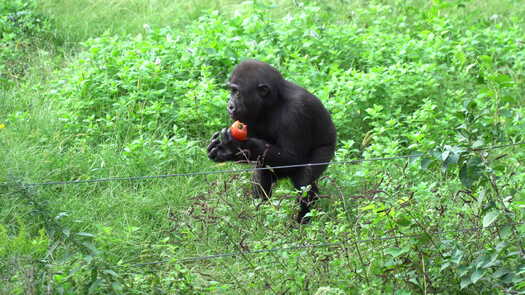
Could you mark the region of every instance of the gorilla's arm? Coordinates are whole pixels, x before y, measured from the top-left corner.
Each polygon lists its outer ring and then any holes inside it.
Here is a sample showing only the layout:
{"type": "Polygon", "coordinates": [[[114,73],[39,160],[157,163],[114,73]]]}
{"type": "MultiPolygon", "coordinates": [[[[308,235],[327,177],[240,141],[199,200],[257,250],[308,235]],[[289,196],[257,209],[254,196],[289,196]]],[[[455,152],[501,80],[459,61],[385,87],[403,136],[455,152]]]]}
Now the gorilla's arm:
{"type": "Polygon", "coordinates": [[[245,141],[239,141],[232,137],[227,127],[224,129],[214,134],[208,147],[208,154],[209,158],[216,162],[235,161],[258,161],[266,165],[275,166],[299,164],[302,157],[296,153],[298,149],[293,146],[293,142],[300,142],[294,141],[292,136],[285,134],[281,136],[276,144],[271,144],[263,139],[252,137],[247,138],[245,141]]]}

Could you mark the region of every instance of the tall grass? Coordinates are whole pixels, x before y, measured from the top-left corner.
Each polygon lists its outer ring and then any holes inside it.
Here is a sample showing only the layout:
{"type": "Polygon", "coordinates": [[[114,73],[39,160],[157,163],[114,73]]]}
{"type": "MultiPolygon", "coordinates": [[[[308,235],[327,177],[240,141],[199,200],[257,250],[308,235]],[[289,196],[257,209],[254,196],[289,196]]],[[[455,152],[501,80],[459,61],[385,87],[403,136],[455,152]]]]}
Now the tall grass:
{"type": "Polygon", "coordinates": [[[178,1],[162,0],[42,0],[39,7],[40,11],[49,16],[56,22],[55,34],[66,43],[76,42],[100,35],[105,32],[113,34],[134,34],[143,32],[145,23],[152,26],[177,26],[190,21],[206,11],[217,10],[226,10],[235,3],[240,1],[230,0],[207,1],[199,0],[178,1]]]}
{"type": "MultiPolygon", "coordinates": [[[[267,12],[269,17],[281,17],[288,13],[299,12],[304,5],[314,5],[323,7],[325,13],[339,20],[346,18],[360,18],[354,14],[354,9],[372,4],[368,1],[360,0],[356,1],[342,0],[312,0],[308,1],[286,0],[264,1],[218,0],[214,1],[198,0],[177,1],[161,0],[43,0],[38,3],[40,11],[55,21],[54,33],[58,40],[67,44],[75,44],[88,38],[96,37],[106,32],[113,34],[135,34],[143,32],[145,24],[152,26],[183,26],[201,15],[217,10],[227,14],[235,14],[239,4],[271,8],[267,12]]],[[[444,1],[415,0],[408,3],[404,1],[389,1],[398,3],[399,13],[408,8],[414,9],[435,4],[451,7],[450,14],[463,14],[471,19],[484,18],[506,18],[521,17],[525,12],[525,6],[518,1],[508,0],[472,0],[458,1],[451,3],[444,1]]]]}
{"type": "MultiPolygon", "coordinates": [[[[410,294],[439,293],[489,294],[525,291],[520,250],[524,228],[494,227],[474,234],[453,231],[480,225],[487,220],[499,225],[523,220],[524,151],[518,147],[483,154],[440,145],[454,141],[463,147],[484,137],[492,141],[524,138],[518,123],[523,116],[523,68],[512,61],[522,62],[517,27],[525,24],[519,17],[525,12],[520,1],[505,0],[467,1],[339,0],[219,1],[115,0],[40,0],[37,9],[49,19],[53,36],[45,46],[36,45],[28,58],[20,61],[28,69],[7,88],[0,89],[0,130],[0,182],[8,181],[9,186],[0,186],[0,294],[72,293],[113,293],[248,294],[263,293],[302,294],[410,294]],[[148,58],[132,55],[153,43],[167,50],[165,61],[177,66],[179,55],[186,58],[181,69],[199,73],[194,83],[174,85],[188,87],[188,96],[178,92],[176,99],[192,102],[205,95],[219,99],[223,92],[216,87],[203,94],[209,85],[221,83],[208,73],[226,75],[228,68],[206,66],[208,60],[229,61],[230,50],[250,49],[249,35],[234,36],[236,30],[283,41],[265,44],[266,56],[287,55],[282,69],[313,91],[332,107],[343,132],[354,115],[370,130],[359,145],[366,130],[347,131],[357,140],[342,140],[337,156],[341,160],[360,152],[372,156],[409,150],[408,145],[432,149],[437,158],[425,159],[428,169],[422,171],[418,161],[369,162],[350,166],[331,166],[320,184],[326,196],[315,207],[312,225],[301,227],[292,221],[297,207],[289,184],[279,185],[271,202],[261,204],[250,197],[250,175],[219,175],[158,180],[28,188],[18,182],[148,175],[219,169],[206,158],[205,142],[194,142],[195,137],[215,131],[202,127],[206,114],[187,124],[199,131],[186,138],[169,123],[162,129],[181,136],[172,141],[143,129],[122,146],[114,135],[127,129],[113,130],[101,140],[85,143],[87,119],[79,122],[79,132],[68,131],[55,103],[59,100],[86,103],[77,93],[91,73],[106,73],[106,66],[114,66],[111,50],[129,46],[119,57],[129,56],[128,70],[138,68],[148,58]],[[313,248],[180,264],[179,258],[305,244],[340,243],[350,241],[341,248],[313,248]],[[113,45],[107,36],[91,43],[107,51],[89,58],[105,57],[108,61],[91,66],[79,60],[79,42],[105,34],[122,36],[113,45]],[[308,4],[322,7],[296,23],[272,32],[264,23],[280,23],[284,15],[301,16],[308,4]],[[187,28],[190,41],[180,37],[180,52],[165,44],[165,32],[183,32],[187,28]],[[192,20],[218,9],[221,15],[254,14],[244,22],[216,15],[192,24],[192,20]],[[153,27],[171,26],[176,29],[144,34],[141,39],[126,36],[143,33],[145,23],[153,27]],[[344,24],[358,37],[341,40],[333,22],[344,24]],[[337,57],[359,56],[361,68],[354,68],[337,57]],[[403,114],[404,99],[414,103],[415,112],[403,114]],[[415,237],[379,242],[381,238],[398,235],[415,237]],[[460,175],[473,181],[471,188],[464,188],[460,175]],[[167,263],[142,266],[134,264],[161,260],[167,263]],[[497,45],[508,50],[488,56],[497,45]],[[354,244],[353,240],[377,239],[377,242],[354,244]],[[203,50],[192,56],[188,44],[203,50]],[[448,231],[443,235],[423,235],[441,230],[448,231]],[[312,31],[329,41],[322,44],[312,31]]],[[[167,82],[177,67],[160,72],[167,82]]],[[[118,75],[110,75],[92,83],[104,82],[118,75]]],[[[131,78],[126,90],[138,88],[131,78]]],[[[95,119],[90,131],[101,131],[95,119]]],[[[225,111],[217,105],[208,106],[218,113],[225,111]]],[[[101,117],[110,114],[111,102],[101,117]]]]}

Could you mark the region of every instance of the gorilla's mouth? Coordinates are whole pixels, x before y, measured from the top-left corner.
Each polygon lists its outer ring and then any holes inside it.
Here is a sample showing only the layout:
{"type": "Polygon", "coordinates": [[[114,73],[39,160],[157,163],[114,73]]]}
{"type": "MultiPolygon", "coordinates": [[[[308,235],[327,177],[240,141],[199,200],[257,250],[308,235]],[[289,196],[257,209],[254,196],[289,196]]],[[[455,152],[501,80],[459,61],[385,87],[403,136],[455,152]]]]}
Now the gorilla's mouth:
{"type": "Polygon", "coordinates": [[[235,120],[239,120],[238,115],[239,114],[235,111],[229,111],[229,115],[231,119],[235,121],[235,120]]]}

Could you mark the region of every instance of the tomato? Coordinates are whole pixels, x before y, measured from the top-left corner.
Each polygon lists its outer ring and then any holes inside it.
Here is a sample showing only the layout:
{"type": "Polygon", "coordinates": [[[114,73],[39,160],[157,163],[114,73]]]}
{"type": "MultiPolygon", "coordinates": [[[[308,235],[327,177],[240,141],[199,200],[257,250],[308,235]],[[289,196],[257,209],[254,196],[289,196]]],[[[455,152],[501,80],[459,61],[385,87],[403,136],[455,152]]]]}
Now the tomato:
{"type": "Polygon", "coordinates": [[[230,128],[230,132],[233,137],[238,140],[243,141],[247,139],[248,132],[247,125],[239,121],[235,121],[231,126],[230,128]]]}

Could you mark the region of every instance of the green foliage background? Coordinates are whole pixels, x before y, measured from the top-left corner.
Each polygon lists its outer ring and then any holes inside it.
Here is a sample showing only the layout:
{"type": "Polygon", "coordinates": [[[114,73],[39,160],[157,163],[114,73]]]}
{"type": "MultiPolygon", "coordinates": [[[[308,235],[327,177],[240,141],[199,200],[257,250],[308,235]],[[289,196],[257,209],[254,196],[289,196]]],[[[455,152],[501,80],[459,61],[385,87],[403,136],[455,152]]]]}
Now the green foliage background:
{"type": "Polygon", "coordinates": [[[525,293],[524,211],[525,205],[525,149],[522,144],[486,150],[483,148],[525,141],[525,67],[524,6],[517,1],[267,1],[241,2],[231,1],[174,3],[167,1],[0,1],[0,163],[0,273],[0,293],[13,294],[203,293],[334,294],[490,294],[525,293]],[[246,58],[257,58],[276,66],[285,77],[317,94],[331,112],[338,131],[337,161],[401,155],[422,155],[411,160],[368,161],[353,165],[332,165],[320,182],[323,196],[312,213],[312,223],[304,227],[293,223],[296,193],[286,181],[280,183],[271,202],[261,204],[250,196],[250,174],[229,174],[149,180],[51,186],[26,186],[35,182],[149,175],[240,168],[234,164],[214,165],[207,159],[205,149],[210,134],[230,124],[225,112],[227,92],[223,85],[235,64],[246,58]],[[188,257],[327,243],[338,247],[315,247],[188,262],[188,257]]]}

